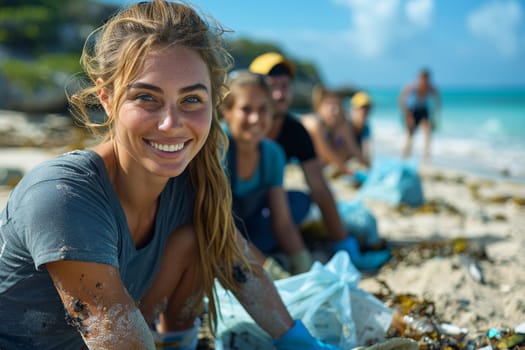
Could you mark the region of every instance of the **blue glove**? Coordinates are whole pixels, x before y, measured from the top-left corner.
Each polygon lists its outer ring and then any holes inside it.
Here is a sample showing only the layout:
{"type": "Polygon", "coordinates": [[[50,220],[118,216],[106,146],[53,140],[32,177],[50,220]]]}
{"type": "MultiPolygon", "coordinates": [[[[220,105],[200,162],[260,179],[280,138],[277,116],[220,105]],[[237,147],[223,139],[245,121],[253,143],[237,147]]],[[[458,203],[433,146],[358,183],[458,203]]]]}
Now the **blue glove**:
{"type": "Polygon", "coordinates": [[[376,270],[386,263],[390,259],[391,255],[390,250],[388,249],[377,251],[370,251],[363,253],[360,251],[359,244],[354,237],[349,237],[341,241],[334,243],[334,249],[337,251],[342,250],[346,251],[349,255],[352,262],[358,270],[376,270]]]}
{"type": "Polygon", "coordinates": [[[300,320],[296,320],[292,328],[285,333],[282,337],[273,341],[274,346],[279,350],[340,350],[339,348],[325,343],[319,340],[314,338],[309,332],[304,325],[300,320]]]}

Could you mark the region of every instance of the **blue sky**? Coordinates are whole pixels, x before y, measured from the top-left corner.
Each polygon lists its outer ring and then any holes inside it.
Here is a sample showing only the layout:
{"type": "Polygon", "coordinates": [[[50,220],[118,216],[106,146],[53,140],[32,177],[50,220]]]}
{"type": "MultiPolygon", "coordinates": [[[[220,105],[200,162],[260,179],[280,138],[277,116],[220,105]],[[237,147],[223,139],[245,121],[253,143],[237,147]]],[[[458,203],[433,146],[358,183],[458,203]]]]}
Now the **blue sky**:
{"type": "MultiPolygon", "coordinates": [[[[378,87],[397,87],[413,79],[422,66],[430,68],[437,84],[444,87],[509,86],[525,86],[525,0],[273,0],[257,1],[241,0],[192,0],[200,9],[236,32],[230,35],[275,42],[290,56],[314,62],[321,72],[322,78],[328,85],[337,86],[348,84],[371,88],[378,87]]],[[[130,4],[132,0],[104,0],[120,4],[130,4]]]]}

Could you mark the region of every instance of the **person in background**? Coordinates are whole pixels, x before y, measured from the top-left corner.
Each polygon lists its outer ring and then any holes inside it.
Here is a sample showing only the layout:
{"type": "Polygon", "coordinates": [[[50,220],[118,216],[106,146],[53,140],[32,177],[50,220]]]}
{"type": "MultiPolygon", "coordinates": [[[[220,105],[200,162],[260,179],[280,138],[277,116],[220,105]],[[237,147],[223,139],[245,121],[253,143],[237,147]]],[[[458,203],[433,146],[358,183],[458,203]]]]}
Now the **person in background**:
{"type": "Polygon", "coordinates": [[[352,159],[362,163],[366,163],[356,142],[350,123],[346,118],[343,103],[343,97],[336,91],[329,90],[318,84],[312,90],[312,105],[314,112],[301,116],[301,122],[309,134],[313,142],[316,153],[323,165],[328,166],[332,169],[334,176],[345,175],[353,175],[353,171],[350,166],[349,161],[352,159]]]}
{"type": "Polygon", "coordinates": [[[293,95],[292,81],[295,75],[295,67],[293,63],[282,55],[275,52],[268,52],[254,58],[249,67],[250,71],[267,76],[268,83],[272,90],[272,96],[274,103],[273,123],[268,133],[268,137],[278,142],[284,150],[288,162],[295,160],[299,162],[302,169],[313,200],[318,206],[322,215],[324,224],[332,242],[334,251],[342,250],[346,251],[357,268],[363,270],[371,270],[380,268],[390,257],[390,252],[387,250],[362,253],[357,239],[345,230],[338,212],[335,200],[323,175],[322,164],[317,156],[311,139],[308,133],[297,118],[292,115],[289,111],[293,95]]]}
{"type": "Polygon", "coordinates": [[[406,138],[402,153],[402,157],[406,158],[411,155],[413,139],[415,132],[420,125],[424,133],[424,159],[428,161],[430,159],[431,137],[432,132],[435,127],[441,106],[441,101],[438,89],[432,84],[430,71],[426,69],[422,69],[419,74],[416,82],[409,84],[401,90],[398,100],[399,106],[403,114],[406,128],[406,138]]]}
{"type": "Polygon", "coordinates": [[[156,0],[134,4],[115,15],[87,40],[81,59],[89,85],[70,96],[73,111],[105,137],[93,148],[69,152],[41,164],[25,175],[11,193],[6,206],[0,214],[0,311],[0,349],[156,349],[195,349],[197,344],[198,316],[203,312],[203,298],[207,297],[212,327],[218,316],[217,301],[214,297],[215,280],[233,292],[256,322],[273,338],[277,349],[321,349],[332,348],[314,339],[300,321],[294,321],[286,309],[273,283],[251,254],[245,241],[236,229],[231,211],[231,191],[220,158],[228,143],[218,119],[217,109],[222,100],[224,79],[232,58],[223,47],[220,25],[207,22],[194,9],[183,3],[156,0]],[[102,124],[90,122],[88,108],[100,105],[108,117],[102,124]]]}
{"type": "Polygon", "coordinates": [[[352,132],[358,148],[359,156],[358,158],[362,160],[363,165],[368,168],[371,164],[371,130],[368,121],[370,112],[373,106],[373,103],[369,95],[363,91],[359,91],[352,96],[350,100],[350,116],[349,118],[352,132]]]}
{"type": "MultiPolygon", "coordinates": [[[[305,246],[299,230],[296,225],[308,212],[304,209],[295,223],[289,207],[287,194],[283,187],[284,174],[286,162],[284,153],[279,145],[265,136],[271,126],[273,102],[271,96],[271,91],[263,76],[244,71],[240,72],[230,72],[229,91],[220,107],[226,126],[226,131],[230,141],[226,159],[228,172],[232,188],[234,212],[239,219],[237,226],[245,235],[251,243],[267,257],[279,250],[288,256],[290,263],[290,273],[296,274],[308,271],[312,264],[312,258],[305,246]]],[[[266,258],[260,263],[272,265],[276,263],[273,259],[266,258]]],[[[268,271],[272,271],[271,266],[265,266],[268,271]]]]}

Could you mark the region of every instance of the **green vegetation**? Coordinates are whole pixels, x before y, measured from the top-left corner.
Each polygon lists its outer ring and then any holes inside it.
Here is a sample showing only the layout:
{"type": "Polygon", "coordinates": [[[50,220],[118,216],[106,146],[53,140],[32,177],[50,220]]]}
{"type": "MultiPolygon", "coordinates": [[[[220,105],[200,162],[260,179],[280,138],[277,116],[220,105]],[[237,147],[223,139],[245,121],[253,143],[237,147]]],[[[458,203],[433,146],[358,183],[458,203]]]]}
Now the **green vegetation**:
{"type": "MultiPolygon", "coordinates": [[[[117,8],[94,0],[0,0],[0,52],[4,52],[4,58],[0,58],[0,78],[4,78],[9,88],[14,88],[30,95],[51,87],[63,87],[66,77],[80,71],[79,61],[82,48],[87,35],[112,15],[117,8]]],[[[294,104],[309,107],[310,86],[322,80],[313,62],[303,61],[291,56],[274,43],[268,42],[257,42],[247,38],[228,39],[227,45],[234,59],[234,69],[247,68],[253,59],[264,52],[273,51],[285,54],[296,64],[299,86],[294,104]]]]}
{"type": "MultiPolygon", "coordinates": [[[[50,108],[44,103],[34,95],[45,96],[49,99],[58,101],[63,90],[67,78],[80,70],[79,60],[81,51],[86,37],[94,28],[99,26],[115,10],[115,6],[106,5],[84,0],[0,0],[0,69],[0,80],[7,82],[4,86],[4,93],[12,97],[5,100],[1,108],[38,109],[39,104],[44,108],[50,108]],[[22,99],[20,94],[28,96],[22,99]]],[[[59,103],[55,103],[53,108],[62,108],[59,103]]],[[[63,97],[65,105],[65,94],[63,97]]]]}
{"type": "Polygon", "coordinates": [[[44,55],[35,60],[28,60],[28,61],[13,59],[8,59],[0,63],[0,70],[10,82],[20,87],[24,92],[29,93],[35,92],[40,88],[55,86],[58,84],[62,85],[63,81],[60,78],[60,73],[69,75],[79,71],[80,69],[78,54],[69,54],[52,54],[44,55]]]}
{"type": "Polygon", "coordinates": [[[290,58],[296,66],[297,70],[297,78],[301,80],[305,80],[312,83],[316,83],[322,80],[315,65],[311,62],[302,60],[292,57],[281,49],[280,47],[273,43],[267,42],[258,42],[245,38],[240,38],[228,41],[228,48],[230,52],[235,59],[235,69],[247,68],[253,59],[259,55],[271,51],[278,52],[290,58]]]}

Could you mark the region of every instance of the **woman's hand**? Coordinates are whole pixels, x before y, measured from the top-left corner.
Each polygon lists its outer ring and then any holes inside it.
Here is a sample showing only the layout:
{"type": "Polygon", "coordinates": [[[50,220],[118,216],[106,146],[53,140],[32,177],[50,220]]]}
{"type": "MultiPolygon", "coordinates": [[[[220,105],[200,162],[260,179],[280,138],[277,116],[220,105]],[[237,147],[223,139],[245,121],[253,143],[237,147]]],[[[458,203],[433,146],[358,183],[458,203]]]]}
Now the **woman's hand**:
{"type": "Polygon", "coordinates": [[[279,350],[338,350],[339,348],[325,343],[313,337],[300,320],[296,320],[292,328],[286,332],[283,336],[273,341],[275,347],[279,350]]]}

